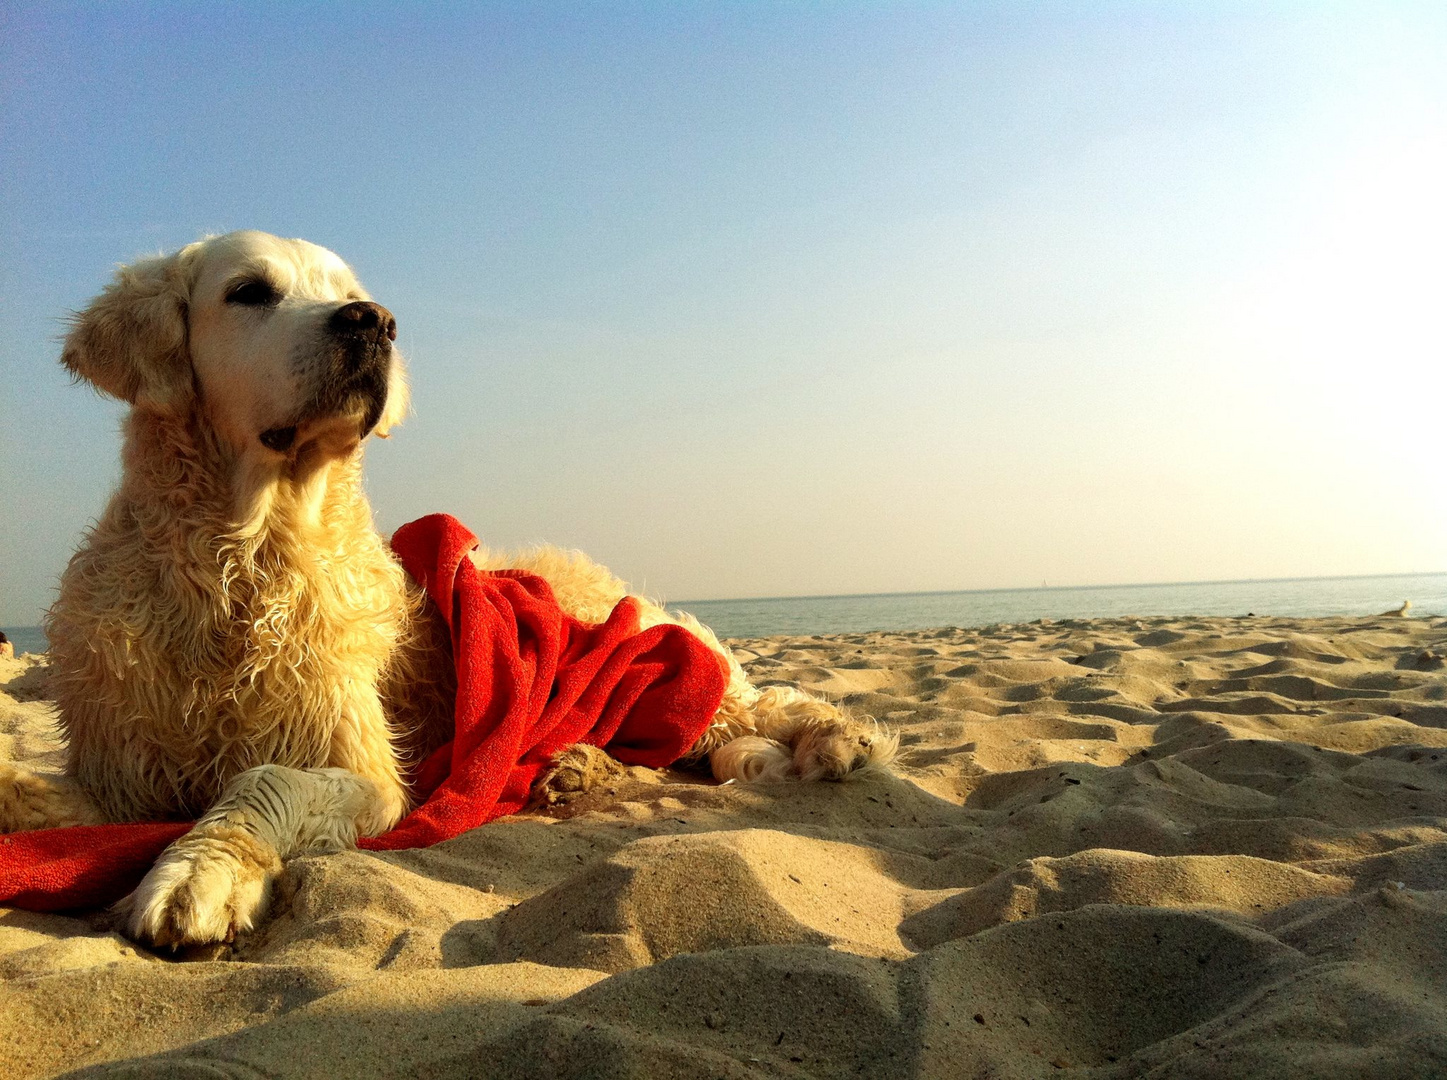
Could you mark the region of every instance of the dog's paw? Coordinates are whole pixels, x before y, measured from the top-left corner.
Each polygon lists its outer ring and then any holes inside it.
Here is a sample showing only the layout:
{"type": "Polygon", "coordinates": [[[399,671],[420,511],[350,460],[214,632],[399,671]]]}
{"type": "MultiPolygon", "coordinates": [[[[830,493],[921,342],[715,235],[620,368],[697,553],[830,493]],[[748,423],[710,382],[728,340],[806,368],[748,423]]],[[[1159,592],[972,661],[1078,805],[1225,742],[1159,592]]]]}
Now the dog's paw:
{"type": "Polygon", "coordinates": [[[791,740],[794,770],[802,781],[839,780],[869,765],[884,765],[894,758],[899,740],[896,736],[873,724],[842,718],[802,726],[791,740]]]}
{"type": "Polygon", "coordinates": [[[208,829],[192,831],[167,848],[133,893],[118,903],[116,910],[129,937],[156,946],[173,948],[233,941],[238,933],[251,929],[266,909],[273,880],[281,868],[281,860],[272,848],[245,831],[208,829]]]}
{"type": "Polygon", "coordinates": [[[0,761],[0,833],[15,832],[101,823],[104,819],[96,806],[75,781],[68,778],[36,775],[0,761]]]}
{"type": "Polygon", "coordinates": [[[534,784],[531,793],[531,804],[551,805],[604,785],[621,777],[624,772],[623,766],[601,749],[584,743],[578,743],[564,749],[553,756],[548,767],[534,784]]]}
{"type": "Polygon", "coordinates": [[[777,741],[755,736],[741,736],[723,744],[712,751],[709,756],[710,767],[715,778],[722,783],[732,782],[751,783],[774,781],[786,781],[792,778],[793,764],[790,749],[777,741]]]}

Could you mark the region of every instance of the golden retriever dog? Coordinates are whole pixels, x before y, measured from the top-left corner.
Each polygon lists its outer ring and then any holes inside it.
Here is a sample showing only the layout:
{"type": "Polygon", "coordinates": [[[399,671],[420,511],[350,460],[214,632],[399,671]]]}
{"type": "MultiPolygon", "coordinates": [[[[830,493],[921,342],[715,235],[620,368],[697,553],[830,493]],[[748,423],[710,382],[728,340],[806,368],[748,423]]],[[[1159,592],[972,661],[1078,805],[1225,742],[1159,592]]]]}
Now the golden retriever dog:
{"type": "MultiPolygon", "coordinates": [[[[60,360],[71,373],[132,406],[125,424],[121,485],[67,567],[46,624],[68,764],[64,779],[43,778],[0,765],[0,832],[101,821],[197,819],[192,830],[170,846],[120,908],[127,933],[144,942],[174,946],[229,940],[259,919],[282,861],[294,853],[342,848],[392,828],[409,809],[408,767],[450,737],[455,676],[447,630],[376,530],[362,487],[362,449],[369,435],[386,436],[407,411],[408,392],[393,314],[370,298],[347,265],[326,248],[256,232],[237,232],[127,266],[73,323],[60,360]]],[[[893,756],[896,741],[887,733],[793,687],[756,688],[712,632],[690,617],[646,604],[643,624],[680,623],[726,660],[731,677],[719,714],[688,755],[720,780],[835,779],[893,756]]],[[[547,579],[565,611],[587,622],[603,622],[627,586],[580,554],[542,548],[516,557],[480,549],[473,557],[481,568],[523,567],[547,579]]],[[[616,766],[599,751],[579,746],[560,753],[536,794],[581,790],[616,766]]]]}

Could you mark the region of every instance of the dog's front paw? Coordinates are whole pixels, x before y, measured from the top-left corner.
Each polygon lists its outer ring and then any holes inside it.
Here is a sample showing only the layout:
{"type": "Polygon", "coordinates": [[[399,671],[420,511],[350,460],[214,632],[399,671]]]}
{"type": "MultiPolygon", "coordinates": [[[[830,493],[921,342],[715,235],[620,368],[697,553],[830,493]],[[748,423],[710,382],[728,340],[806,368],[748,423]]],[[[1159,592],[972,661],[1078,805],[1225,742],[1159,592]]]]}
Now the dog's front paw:
{"type": "Polygon", "coordinates": [[[624,775],[623,766],[601,749],[588,744],[579,743],[567,747],[553,756],[548,767],[534,784],[531,793],[531,803],[550,805],[601,786],[624,775]]]}
{"type": "Polygon", "coordinates": [[[246,831],[215,828],[190,832],[166,849],[135,891],[116,906],[129,937],[157,946],[179,947],[232,941],[238,933],[249,930],[266,910],[272,882],[282,867],[276,851],[246,831]]]}

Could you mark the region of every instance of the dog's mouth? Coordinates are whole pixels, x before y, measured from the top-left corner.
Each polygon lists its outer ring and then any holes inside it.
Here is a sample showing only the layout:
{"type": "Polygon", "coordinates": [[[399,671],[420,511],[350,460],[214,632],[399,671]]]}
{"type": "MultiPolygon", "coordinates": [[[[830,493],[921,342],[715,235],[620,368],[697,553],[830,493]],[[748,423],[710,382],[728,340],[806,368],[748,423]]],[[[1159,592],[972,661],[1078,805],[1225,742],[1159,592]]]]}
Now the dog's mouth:
{"type": "Polygon", "coordinates": [[[289,451],[295,442],[298,429],[296,425],[287,426],[270,429],[261,433],[259,437],[262,444],[275,452],[284,454],[289,451]]]}
{"type": "Polygon", "coordinates": [[[321,388],[312,401],[287,423],[261,431],[257,439],[270,451],[286,456],[299,456],[314,447],[329,453],[339,454],[349,452],[375,429],[386,407],[389,388],[385,371],[369,367],[348,380],[331,383],[321,388]]]}
{"type": "Polygon", "coordinates": [[[294,465],[345,457],[356,451],[376,423],[368,410],[368,418],[358,419],[357,411],[350,410],[340,414],[309,417],[287,425],[267,429],[259,434],[258,441],[269,451],[294,465]]]}
{"type": "Polygon", "coordinates": [[[368,402],[364,414],[359,406],[329,414],[311,415],[293,423],[264,430],[258,436],[259,442],[273,453],[292,458],[307,456],[313,451],[320,451],[327,456],[345,455],[357,447],[372,431],[381,415],[381,409],[368,402]]]}

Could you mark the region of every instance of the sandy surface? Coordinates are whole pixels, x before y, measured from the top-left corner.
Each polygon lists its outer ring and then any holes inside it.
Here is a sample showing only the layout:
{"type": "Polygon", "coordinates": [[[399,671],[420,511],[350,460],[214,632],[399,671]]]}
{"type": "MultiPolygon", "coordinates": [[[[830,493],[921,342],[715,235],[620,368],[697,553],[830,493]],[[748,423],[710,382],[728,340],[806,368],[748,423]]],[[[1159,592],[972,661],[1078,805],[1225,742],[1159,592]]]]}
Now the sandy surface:
{"type": "MultiPolygon", "coordinates": [[[[427,851],[297,858],[284,871],[274,918],[233,949],[182,961],[140,950],[89,920],[0,909],[0,1075],[532,1077],[937,1076],[1447,1076],[1447,619],[1360,620],[1143,619],[735,642],[758,682],[792,682],[836,696],[899,729],[903,750],[895,770],[840,785],[721,787],[684,775],[634,770],[624,782],[552,812],[499,822],[427,851]]],[[[42,667],[34,658],[0,663],[0,755],[43,766],[56,763],[42,667]]]]}

